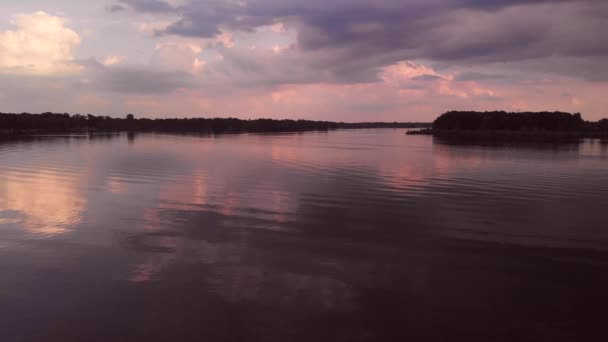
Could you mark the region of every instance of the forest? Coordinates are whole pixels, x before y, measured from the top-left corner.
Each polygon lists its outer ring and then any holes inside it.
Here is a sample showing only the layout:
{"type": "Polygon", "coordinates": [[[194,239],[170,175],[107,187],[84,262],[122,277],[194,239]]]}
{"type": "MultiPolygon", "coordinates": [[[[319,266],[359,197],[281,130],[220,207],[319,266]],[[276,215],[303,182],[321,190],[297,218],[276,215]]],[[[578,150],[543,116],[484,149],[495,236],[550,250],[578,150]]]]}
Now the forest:
{"type": "Polygon", "coordinates": [[[451,111],[443,114],[434,121],[433,126],[433,130],[497,130],[520,131],[579,131],[587,128],[591,128],[591,124],[583,121],[580,113],[573,114],[562,112],[524,112],[510,113],[502,111],[485,112],[451,111]]]}
{"type": "Polygon", "coordinates": [[[138,118],[129,113],[125,118],[115,118],[107,116],[102,116],[62,113],[52,113],[48,112],[40,114],[20,113],[0,113],[0,133],[9,134],[24,134],[54,132],[110,132],[115,131],[170,132],[225,133],[254,132],[286,132],[309,131],[323,131],[339,129],[380,128],[415,128],[430,127],[431,123],[400,123],[396,122],[388,123],[379,122],[367,123],[352,123],[321,121],[299,120],[254,119],[248,120],[233,118],[185,118],[181,119],[173,118],[158,119],[138,118]]]}

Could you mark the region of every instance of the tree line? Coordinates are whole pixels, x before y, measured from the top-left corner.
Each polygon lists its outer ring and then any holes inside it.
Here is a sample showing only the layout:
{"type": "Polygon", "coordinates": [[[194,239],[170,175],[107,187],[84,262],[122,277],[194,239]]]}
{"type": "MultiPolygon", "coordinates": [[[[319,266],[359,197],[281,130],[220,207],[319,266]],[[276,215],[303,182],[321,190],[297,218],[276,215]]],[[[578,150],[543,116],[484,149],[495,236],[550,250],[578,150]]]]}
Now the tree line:
{"type": "Polygon", "coordinates": [[[583,120],[580,113],[552,112],[523,112],[511,113],[503,111],[484,112],[464,111],[451,111],[443,114],[434,121],[433,126],[433,131],[489,131],[500,130],[507,131],[572,132],[577,132],[608,131],[608,119],[603,119],[597,122],[591,122],[583,120]]]}
{"type": "Polygon", "coordinates": [[[139,131],[162,132],[190,132],[213,133],[250,132],[272,132],[321,131],[338,129],[367,128],[398,128],[429,127],[429,123],[384,123],[380,122],[368,123],[349,123],[325,121],[258,119],[248,120],[233,118],[184,118],[180,119],[172,118],[158,119],[136,118],[130,113],[124,118],[115,118],[107,116],[102,116],[62,113],[52,113],[48,112],[40,114],[20,113],[0,113],[0,132],[9,133],[54,132],[84,132],[139,131]]]}

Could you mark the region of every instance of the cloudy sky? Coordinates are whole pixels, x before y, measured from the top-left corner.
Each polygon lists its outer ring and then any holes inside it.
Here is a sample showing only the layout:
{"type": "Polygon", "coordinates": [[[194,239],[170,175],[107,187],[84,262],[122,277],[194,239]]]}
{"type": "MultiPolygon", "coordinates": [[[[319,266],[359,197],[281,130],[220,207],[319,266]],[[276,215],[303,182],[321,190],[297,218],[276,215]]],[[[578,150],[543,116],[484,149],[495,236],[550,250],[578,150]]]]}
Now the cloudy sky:
{"type": "Polygon", "coordinates": [[[259,117],[318,119],[345,121],[430,121],[445,110],[557,110],[580,112],[589,121],[608,116],[608,1],[600,0],[242,0],[4,0],[0,2],[0,112],[64,112],[119,116],[129,113],[150,117],[190,117],[201,116],[254,118],[259,117]]]}

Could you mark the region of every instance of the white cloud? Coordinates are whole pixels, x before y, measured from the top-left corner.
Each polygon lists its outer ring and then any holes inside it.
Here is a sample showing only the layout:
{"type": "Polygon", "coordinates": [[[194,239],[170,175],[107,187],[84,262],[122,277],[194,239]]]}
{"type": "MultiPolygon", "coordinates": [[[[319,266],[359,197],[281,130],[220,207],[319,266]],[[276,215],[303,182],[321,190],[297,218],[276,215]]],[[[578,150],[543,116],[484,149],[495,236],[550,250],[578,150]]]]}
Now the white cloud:
{"type": "Polygon", "coordinates": [[[490,98],[496,96],[496,93],[491,89],[485,87],[474,81],[455,81],[453,75],[449,74],[442,74],[430,67],[411,61],[403,61],[385,68],[381,74],[381,79],[388,85],[399,88],[399,94],[403,96],[408,96],[424,94],[429,95],[436,94],[463,99],[468,99],[478,97],[490,98]]]}
{"type": "Polygon", "coordinates": [[[165,43],[156,45],[156,50],[151,61],[152,64],[161,68],[174,71],[181,71],[193,74],[199,74],[204,69],[205,62],[198,57],[198,54],[202,52],[203,50],[201,46],[193,43],[175,42],[165,43]]]}
{"type": "Polygon", "coordinates": [[[273,32],[278,33],[282,33],[286,31],[286,28],[284,24],[285,23],[279,22],[270,26],[270,30],[273,32]]]}
{"type": "Polygon", "coordinates": [[[449,78],[449,76],[440,75],[440,74],[430,67],[416,63],[412,61],[403,61],[387,67],[382,71],[381,78],[388,83],[398,83],[421,77],[430,76],[440,78],[449,78]]]}
{"type": "Polygon", "coordinates": [[[216,36],[215,41],[222,44],[227,48],[231,48],[235,46],[235,43],[233,39],[233,35],[232,34],[227,32],[224,32],[216,36]]]}
{"type": "Polygon", "coordinates": [[[66,19],[39,11],[34,13],[26,14],[18,14],[13,16],[12,25],[17,26],[15,30],[0,31],[0,72],[9,73],[47,75],[73,73],[81,68],[72,63],[74,50],[81,42],[81,37],[74,31],[66,26],[66,19]]]}
{"type": "Polygon", "coordinates": [[[126,57],[118,55],[110,55],[103,59],[102,63],[107,66],[109,66],[121,64],[125,62],[126,61],[126,57]]]}
{"type": "Polygon", "coordinates": [[[167,29],[167,27],[173,22],[170,20],[156,20],[158,21],[139,22],[134,24],[137,31],[145,35],[150,36],[154,36],[157,32],[162,31],[167,29]]]}

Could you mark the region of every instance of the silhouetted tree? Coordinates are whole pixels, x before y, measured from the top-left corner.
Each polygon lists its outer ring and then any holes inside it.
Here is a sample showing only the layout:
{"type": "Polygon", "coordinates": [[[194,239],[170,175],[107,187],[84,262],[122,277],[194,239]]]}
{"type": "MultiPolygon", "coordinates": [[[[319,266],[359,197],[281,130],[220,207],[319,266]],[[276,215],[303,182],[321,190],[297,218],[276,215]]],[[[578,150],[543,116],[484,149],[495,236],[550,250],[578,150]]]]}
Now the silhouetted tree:
{"type": "Polygon", "coordinates": [[[580,113],[573,114],[561,112],[528,112],[508,113],[503,111],[487,112],[474,112],[452,111],[443,114],[433,122],[433,129],[438,131],[461,130],[497,130],[520,131],[578,131],[584,129],[585,124],[581,117],[580,113]]]}

